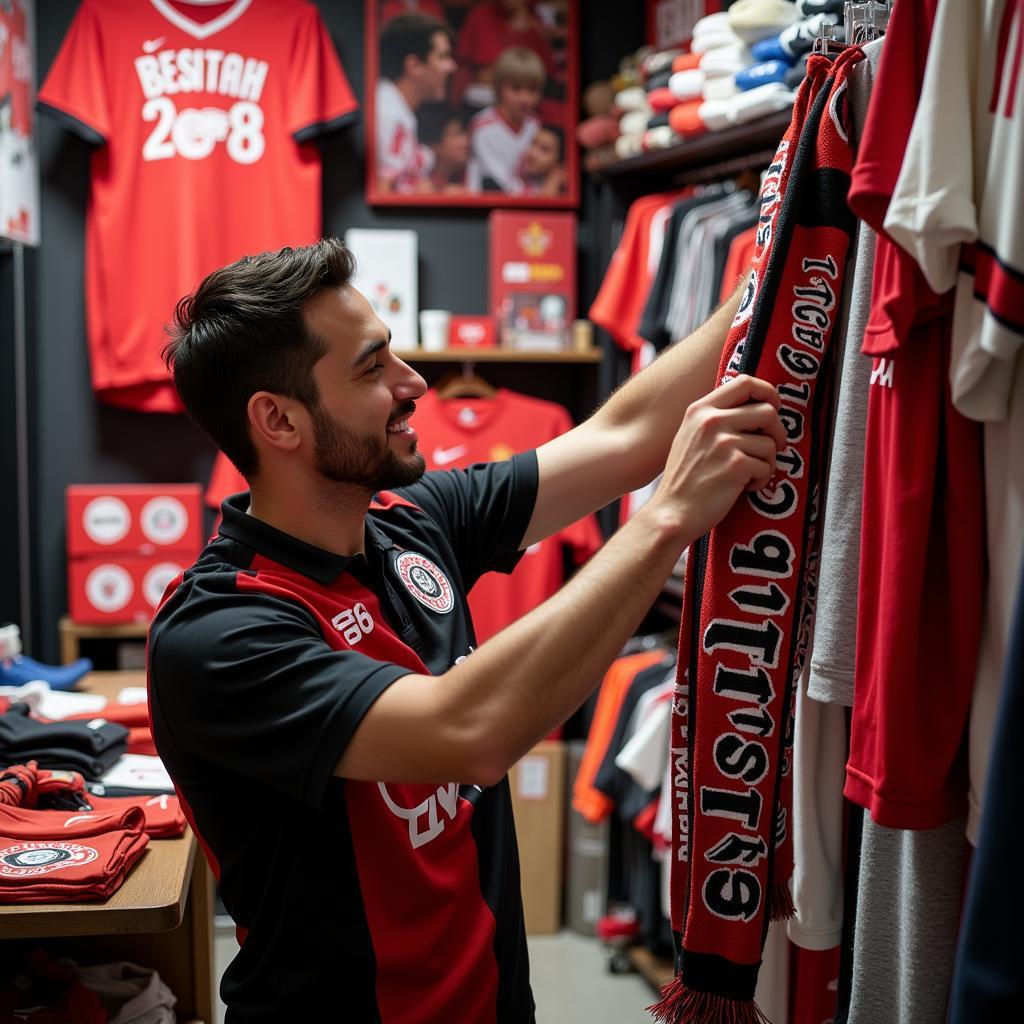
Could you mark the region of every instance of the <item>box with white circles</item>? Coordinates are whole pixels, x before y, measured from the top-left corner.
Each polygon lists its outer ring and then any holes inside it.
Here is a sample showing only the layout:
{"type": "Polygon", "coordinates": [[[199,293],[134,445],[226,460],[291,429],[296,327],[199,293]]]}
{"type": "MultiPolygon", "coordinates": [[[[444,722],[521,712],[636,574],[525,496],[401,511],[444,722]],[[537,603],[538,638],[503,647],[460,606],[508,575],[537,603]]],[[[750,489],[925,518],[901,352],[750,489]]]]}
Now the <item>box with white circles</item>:
{"type": "Polygon", "coordinates": [[[78,624],[93,625],[150,621],[167,588],[195,559],[195,555],[153,558],[115,555],[107,558],[77,558],[69,561],[68,613],[71,619],[78,624]]]}
{"type": "Polygon", "coordinates": [[[199,484],[131,485],[75,485],[66,488],[68,579],[68,614],[75,623],[93,625],[148,622],[152,617],[168,584],[196,560],[204,543],[202,490],[199,484]]]}
{"type": "Polygon", "coordinates": [[[66,493],[67,521],[67,552],[69,557],[91,556],[106,553],[154,555],[161,551],[186,550],[198,553],[202,545],[202,510],[201,487],[197,484],[137,485],[76,485],[68,486],[66,493]]]}

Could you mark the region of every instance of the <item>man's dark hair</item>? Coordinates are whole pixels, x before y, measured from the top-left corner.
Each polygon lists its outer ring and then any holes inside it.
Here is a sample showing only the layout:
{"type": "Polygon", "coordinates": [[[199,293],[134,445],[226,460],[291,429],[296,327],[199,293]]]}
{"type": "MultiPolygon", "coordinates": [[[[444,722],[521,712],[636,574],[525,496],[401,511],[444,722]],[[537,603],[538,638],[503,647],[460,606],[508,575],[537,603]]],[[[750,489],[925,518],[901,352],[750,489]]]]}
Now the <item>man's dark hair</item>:
{"type": "Polygon", "coordinates": [[[290,397],[313,409],[319,403],[319,392],[311,369],[328,350],[327,342],[307,326],[302,307],[321,290],[346,286],[354,273],[355,258],[339,239],[329,237],[311,245],[248,256],[209,274],[193,293],[178,301],[163,356],[186,410],[248,480],[258,471],[258,456],[248,432],[247,402],[260,389],[290,397]]]}
{"type": "Polygon", "coordinates": [[[438,102],[424,104],[416,112],[419,141],[426,145],[433,145],[441,142],[446,129],[451,122],[455,121],[462,125],[462,120],[457,109],[449,103],[438,102]]]}
{"type": "Polygon", "coordinates": [[[451,42],[451,32],[446,23],[435,16],[422,12],[412,11],[395,16],[384,25],[380,35],[380,74],[395,82],[404,74],[405,57],[412,55],[425,62],[432,49],[434,36],[439,32],[444,33],[451,42]]]}

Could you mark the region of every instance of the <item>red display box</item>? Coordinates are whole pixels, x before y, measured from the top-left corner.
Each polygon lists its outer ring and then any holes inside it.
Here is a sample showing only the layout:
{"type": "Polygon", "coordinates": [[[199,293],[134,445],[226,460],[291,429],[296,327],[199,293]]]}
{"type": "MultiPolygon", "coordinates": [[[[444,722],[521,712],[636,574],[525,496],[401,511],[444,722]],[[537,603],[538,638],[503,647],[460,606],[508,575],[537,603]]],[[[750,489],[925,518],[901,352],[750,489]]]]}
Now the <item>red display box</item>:
{"type": "Polygon", "coordinates": [[[558,351],[569,346],[569,326],[576,317],[576,214],[534,211],[524,212],[499,210],[489,216],[490,307],[497,320],[502,345],[527,350],[558,351]]]}
{"type": "Polygon", "coordinates": [[[111,485],[76,485],[66,488],[67,532],[67,553],[70,558],[133,554],[149,556],[173,550],[179,558],[181,552],[189,552],[189,564],[201,549],[203,543],[202,492],[199,484],[111,485]]]}
{"type": "Polygon", "coordinates": [[[487,316],[476,316],[460,315],[451,317],[450,327],[449,346],[456,348],[493,348],[497,345],[496,327],[493,317],[487,316]]]}
{"type": "Polygon", "coordinates": [[[68,565],[68,605],[70,618],[77,623],[87,625],[119,624],[150,621],[163,595],[166,586],[195,561],[195,554],[190,552],[164,552],[155,557],[127,556],[90,557],[70,559],[68,565]]]}

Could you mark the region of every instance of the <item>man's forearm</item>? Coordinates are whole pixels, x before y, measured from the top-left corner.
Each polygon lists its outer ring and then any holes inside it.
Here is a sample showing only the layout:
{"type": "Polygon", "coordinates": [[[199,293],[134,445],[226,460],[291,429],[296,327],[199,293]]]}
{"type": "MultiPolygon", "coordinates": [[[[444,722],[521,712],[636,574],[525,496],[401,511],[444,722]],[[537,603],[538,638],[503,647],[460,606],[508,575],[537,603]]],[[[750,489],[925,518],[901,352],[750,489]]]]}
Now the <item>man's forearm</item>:
{"type": "Polygon", "coordinates": [[[663,467],[672,441],[688,406],[715,387],[718,366],[729,329],[739,304],[743,287],[742,283],[727,301],[698,329],[666,350],[656,361],[617,390],[592,418],[604,428],[618,431],[632,439],[628,446],[629,456],[627,472],[632,475],[627,491],[644,485],[656,476],[663,467]]]}
{"type": "Polygon", "coordinates": [[[605,544],[604,548],[552,598],[483,644],[471,656],[445,674],[451,706],[470,712],[494,741],[488,752],[490,774],[499,778],[509,766],[582,703],[648,611],[690,537],[680,518],[659,507],[643,509],[605,544]],[[546,688],[536,685],[543,679],[552,681],[546,688]]]}

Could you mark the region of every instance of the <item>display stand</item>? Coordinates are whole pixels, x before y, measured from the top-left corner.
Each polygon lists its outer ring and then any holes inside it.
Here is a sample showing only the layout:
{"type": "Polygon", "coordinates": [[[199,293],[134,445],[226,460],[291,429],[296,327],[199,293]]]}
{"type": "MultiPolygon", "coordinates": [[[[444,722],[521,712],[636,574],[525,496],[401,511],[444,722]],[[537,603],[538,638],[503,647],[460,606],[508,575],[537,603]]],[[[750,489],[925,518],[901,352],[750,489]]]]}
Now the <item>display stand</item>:
{"type": "MultiPolygon", "coordinates": [[[[176,1010],[181,1021],[214,1022],[213,934],[213,880],[190,829],[181,838],[152,840],[120,889],[103,903],[0,905],[0,949],[7,960],[17,950],[41,942],[53,958],[68,957],[84,963],[127,960],[155,968],[178,999],[176,1010]]],[[[144,686],[144,672],[95,672],[86,677],[77,689],[113,699],[123,686],[144,686]]]]}
{"type": "MultiPolygon", "coordinates": [[[[61,664],[70,664],[80,656],[81,640],[146,640],[150,622],[98,625],[87,625],[76,623],[67,616],[63,616],[58,623],[59,647],[61,664]]],[[[123,673],[95,673],[94,676],[120,675],[123,673]]]]}

